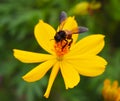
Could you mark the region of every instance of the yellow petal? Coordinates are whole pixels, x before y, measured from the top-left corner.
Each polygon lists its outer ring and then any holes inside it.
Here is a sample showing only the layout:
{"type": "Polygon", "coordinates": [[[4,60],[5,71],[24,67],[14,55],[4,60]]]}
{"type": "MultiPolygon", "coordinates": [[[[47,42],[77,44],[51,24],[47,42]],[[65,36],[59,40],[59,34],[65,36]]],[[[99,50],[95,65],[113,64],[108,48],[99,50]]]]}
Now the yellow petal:
{"type": "Polygon", "coordinates": [[[71,50],[68,55],[70,56],[71,55],[86,54],[90,55],[91,54],[95,55],[99,53],[103,48],[105,43],[104,40],[104,35],[98,34],[96,35],[91,35],[86,37],[82,39],[78,42],[72,47],[71,46],[71,50]]]}
{"type": "Polygon", "coordinates": [[[51,88],[56,77],[58,73],[59,69],[59,63],[57,62],[53,67],[51,72],[49,80],[47,89],[44,95],[47,99],[48,98],[51,90],[51,88]]]}
{"type": "Polygon", "coordinates": [[[84,55],[79,56],[81,55],[77,56],[72,56],[68,58],[65,59],[70,63],[70,64],[74,66],[79,73],[80,74],[85,76],[89,76],[94,77],[92,76],[97,76],[103,73],[105,69],[105,67],[107,64],[107,63],[102,57],[89,55],[90,56],[84,55]]]}
{"type": "Polygon", "coordinates": [[[56,61],[57,60],[49,60],[47,61],[43,63],[42,63],[33,69],[25,75],[22,77],[25,81],[29,82],[33,82],[38,80],[42,78],[46,73],[54,64],[56,61]]]}
{"type": "Polygon", "coordinates": [[[109,79],[105,79],[104,82],[104,87],[106,87],[110,86],[111,81],[109,79]]]}
{"type": "Polygon", "coordinates": [[[118,88],[118,81],[116,79],[113,83],[111,88],[115,90],[116,89],[118,88]]]}
{"type": "Polygon", "coordinates": [[[65,83],[66,89],[71,88],[72,88],[78,84],[80,80],[80,77],[78,72],[74,69],[73,65],[70,64],[65,61],[62,61],[60,65],[61,72],[65,83]]]}
{"type": "Polygon", "coordinates": [[[16,58],[21,61],[25,63],[31,63],[42,62],[50,59],[54,59],[55,57],[52,55],[44,54],[32,52],[26,51],[16,49],[12,50],[14,51],[14,54],[15,58],[16,58]]]}
{"type": "Polygon", "coordinates": [[[96,10],[100,8],[101,7],[101,3],[99,2],[93,2],[90,4],[90,8],[94,10],[96,10]]]}
{"type": "Polygon", "coordinates": [[[77,14],[78,15],[84,15],[88,13],[88,8],[90,4],[88,3],[90,2],[83,1],[85,2],[81,2],[76,5],[73,9],[73,13],[77,14]]]}
{"type": "MultiPolygon", "coordinates": [[[[65,20],[64,24],[65,23],[63,26],[63,30],[71,31],[73,29],[78,28],[78,25],[74,17],[69,17],[65,20]]],[[[74,34],[72,35],[73,41],[73,43],[75,43],[78,37],[78,34],[74,34]]],[[[59,28],[58,29],[59,31],[59,28]]]]}
{"type": "Polygon", "coordinates": [[[50,25],[46,23],[41,20],[40,20],[38,24],[35,26],[34,33],[37,41],[43,49],[44,49],[48,52],[54,54],[53,48],[54,50],[53,46],[54,48],[54,36],[56,32],[50,25]]]}

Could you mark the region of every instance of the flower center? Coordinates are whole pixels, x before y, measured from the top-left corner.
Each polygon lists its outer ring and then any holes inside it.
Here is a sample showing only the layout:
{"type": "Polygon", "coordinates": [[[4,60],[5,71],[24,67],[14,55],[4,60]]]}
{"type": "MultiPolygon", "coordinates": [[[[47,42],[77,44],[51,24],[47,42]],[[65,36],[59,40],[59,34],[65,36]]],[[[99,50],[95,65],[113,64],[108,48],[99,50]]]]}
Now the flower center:
{"type": "Polygon", "coordinates": [[[61,57],[67,53],[68,53],[70,48],[69,44],[70,43],[65,40],[61,40],[63,41],[55,42],[54,48],[56,53],[59,58],[60,56],[59,60],[61,60],[61,57]]]}

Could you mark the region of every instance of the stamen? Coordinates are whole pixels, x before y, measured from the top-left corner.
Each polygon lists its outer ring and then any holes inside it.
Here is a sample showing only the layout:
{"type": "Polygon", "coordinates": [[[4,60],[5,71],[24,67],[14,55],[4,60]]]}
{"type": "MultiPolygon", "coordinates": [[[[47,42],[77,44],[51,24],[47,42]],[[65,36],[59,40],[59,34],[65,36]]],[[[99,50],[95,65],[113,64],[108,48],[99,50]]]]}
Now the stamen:
{"type": "MultiPolygon", "coordinates": [[[[66,54],[67,53],[68,53],[70,46],[69,47],[68,42],[67,44],[65,40],[61,40],[63,41],[57,42],[55,43],[54,48],[56,53],[58,57],[60,57],[66,54]]],[[[60,59],[61,61],[61,58],[60,59]]]]}

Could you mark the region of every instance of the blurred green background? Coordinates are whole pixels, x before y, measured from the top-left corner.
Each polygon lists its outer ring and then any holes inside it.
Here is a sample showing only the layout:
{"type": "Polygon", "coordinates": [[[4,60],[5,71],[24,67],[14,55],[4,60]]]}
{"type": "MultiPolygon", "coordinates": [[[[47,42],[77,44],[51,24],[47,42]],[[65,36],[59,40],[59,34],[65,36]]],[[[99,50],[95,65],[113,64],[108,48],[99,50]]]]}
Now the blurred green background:
{"type": "Polygon", "coordinates": [[[85,1],[91,2],[96,1],[94,0],[0,0],[0,101],[103,101],[102,97],[102,93],[103,81],[107,78],[113,80],[117,80],[120,84],[120,10],[119,3],[120,5],[120,0],[96,0],[101,3],[101,7],[97,10],[93,11],[92,14],[88,13],[83,15],[80,14],[76,16],[72,10],[76,4],[85,1]],[[100,55],[106,59],[108,63],[106,70],[102,75],[93,78],[85,77],[81,76],[81,82],[77,86],[72,89],[66,90],[65,89],[64,83],[60,73],[58,75],[55,81],[51,91],[50,97],[47,99],[43,97],[44,93],[46,89],[50,71],[42,79],[37,82],[33,83],[28,83],[23,81],[21,77],[35,66],[38,64],[25,64],[16,60],[13,56],[13,49],[15,48],[23,50],[38,52],[45,52],[40,47],[36,41],[34,35],[34,26],[38,23],[39,19],[43,19],[46,22],[50,24],[55,28],[57,28],[59,21],[59,16],[61,11],[66,11],[70,15],[75,15],[77,21],[80,26],[85,26],[89,28],[89,32],[83,34],[78,38],[81,38],[91,34],[95,34],[100,33],[105,35],[106,44],[100,55]]]}

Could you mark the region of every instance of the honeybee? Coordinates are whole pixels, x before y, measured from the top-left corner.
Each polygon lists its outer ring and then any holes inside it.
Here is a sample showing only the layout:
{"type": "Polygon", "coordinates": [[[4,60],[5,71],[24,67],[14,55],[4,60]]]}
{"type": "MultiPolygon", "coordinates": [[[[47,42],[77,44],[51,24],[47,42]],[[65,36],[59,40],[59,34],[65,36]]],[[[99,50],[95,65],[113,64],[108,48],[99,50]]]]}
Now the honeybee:
{"type": "Polygon", "coordinates": [[[57,32],[56,33],[54,37],[54,41],[55,39],[56,43],[64,41],[63,40],[67,43],[63,45],[62,48],[63,48],[67,45],[70,47],[73,41],[72,36],[72,34],[78,34],[88,31],[88,28],[79,26],[80,27],[69,30],[63,30],[64,24],[65,26],[65,21],[67,17],[67,15],[63,10],[60,15],[60,22],[59,31],[57,32]],[[70,40],[69,42],[67,41],[70,40]]]}

